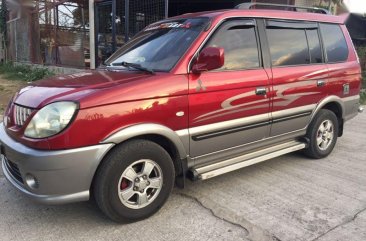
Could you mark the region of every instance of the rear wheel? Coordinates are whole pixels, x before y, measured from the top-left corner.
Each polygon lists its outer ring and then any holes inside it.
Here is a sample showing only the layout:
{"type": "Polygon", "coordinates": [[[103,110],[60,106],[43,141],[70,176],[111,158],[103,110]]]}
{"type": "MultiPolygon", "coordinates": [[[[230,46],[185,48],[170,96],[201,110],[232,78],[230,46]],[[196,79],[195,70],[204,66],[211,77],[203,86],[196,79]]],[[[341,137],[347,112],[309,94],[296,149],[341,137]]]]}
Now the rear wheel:
{"type": "Polygon", "coordinates": [[[108,154],[98,170],[94,184],[94,193],[96,201],[99,207],[108,217],[117,222],[127,222],[140,220],[151,216],[161,208],[169,196],[173,187],[175,174],[172,160],[168,153],[160,146],[154,142],[143,140],[133,140],[115,148],[108,154]]]}
{"type": "Polygon", "coordinates": [[[329,110],[324,109],[319,111],[319,112],[309,126],[307,133],[307,137],[310,141],[309,146],[305,151],[306,155],[312,158],[318,159],[323,158],[329,155],[332,151],[337,141],[339,127],[338,124],[338,120],[336,116],[333,112],[329,110]]]}

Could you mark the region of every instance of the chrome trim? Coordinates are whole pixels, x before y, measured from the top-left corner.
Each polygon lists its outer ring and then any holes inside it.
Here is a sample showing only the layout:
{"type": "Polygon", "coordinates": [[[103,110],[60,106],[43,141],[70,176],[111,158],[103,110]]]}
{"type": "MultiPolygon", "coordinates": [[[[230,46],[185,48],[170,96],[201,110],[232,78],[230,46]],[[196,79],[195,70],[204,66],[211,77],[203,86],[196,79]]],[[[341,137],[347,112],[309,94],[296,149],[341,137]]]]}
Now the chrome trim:
{"type": "Polygon", "coordinates": [[[28,119],[31,114],[32,114],[33,110],[33,109],[21,106],[15,104],[14,107],[14,121],[17,126],[23,126],[28,119]]]}
{"type": "Polygon", "coordinates": [[[221,163],[218,163],[193,170],[198,174],[198,178],[202,180],[208,179],[213,177],[237,170],[242,168],[256,164],[279,156],[306,148],[306,144],[295,141],[291,142],[272,147],[266,149],[236,157],[225,161],[221,163]],[[273,151],[273,149],[277,149],[277,151],[273,151]],[[288,146],[290,147],[283,147],[288,146]],[[268,154],[262,154],[267,153],[268,154]]]}
{"type": "MultiPolygon", "coordinates": [[[[159,135],[164,137],[170,140],[174,144],[177,149],[181,159],[187,158],[189,149],[186,149],[180,138],[176,132],[167,127],[157,124],[152,124],[140,124],[131,126],[120,130],[100,142],[101,144],[110,143],[118,144],[135,137],[146,135],[159,135]]],[[[179,131],[183,133],[183,130],[179,131]]]]}

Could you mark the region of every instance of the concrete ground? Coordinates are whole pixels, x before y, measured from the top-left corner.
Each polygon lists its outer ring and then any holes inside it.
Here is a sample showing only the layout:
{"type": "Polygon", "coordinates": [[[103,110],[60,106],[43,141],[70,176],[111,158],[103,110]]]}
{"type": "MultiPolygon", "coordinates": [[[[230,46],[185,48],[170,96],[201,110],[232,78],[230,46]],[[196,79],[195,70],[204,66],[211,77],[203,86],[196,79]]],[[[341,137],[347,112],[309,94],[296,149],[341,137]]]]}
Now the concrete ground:
{"type": "Polygon", "coordinates": [[[52,207],[35,204],[14,190],[0,174],[0,240],[186,240],[247,240],[260,241],[273,240],[292,241],[296,240],[305,241],[366,241],[366,114],[362,114],[346,124],[344,136],[340,138],[332,155],[322,160],[310,160],[297,153],[284,156],[203,182],[189,183],[185,190],[175,189],[170,199],[160,212],[147,220],[132,224],[120,225],[111,222],[103,216],[92,202],[52,207]]]}

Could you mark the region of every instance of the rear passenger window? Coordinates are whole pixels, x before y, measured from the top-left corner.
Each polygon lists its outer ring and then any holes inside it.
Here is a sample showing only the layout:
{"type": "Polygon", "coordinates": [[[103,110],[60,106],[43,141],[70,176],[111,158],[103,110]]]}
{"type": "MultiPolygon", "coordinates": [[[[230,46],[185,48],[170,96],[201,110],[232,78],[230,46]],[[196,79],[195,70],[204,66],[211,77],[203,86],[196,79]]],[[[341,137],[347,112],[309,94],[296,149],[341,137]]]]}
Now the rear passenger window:
{"type": "Polygon", "coordinates": [[[306,35],[304,29],[292,29],[276,28],[271,29],[267,29],[267,33],[269,44],[273,67],[274,66],[299,65],[310,64],[310,59],[309,52],[306,35]]]}
{"type": "Polygon", "coordinates": [[[320,24],[320,27],[322,35],[324,45],[327,56],[328,62],[332,63],[337,62],[343,62],[347,60],[348,56],[348,47],[345,38],[341,29],[339,25],[331,24],[320,24]]]}
{"type": "Polygon", "coordinates": [[[258,47],[257,42],[256,31],[254,21],[244,21],[237,20],[228,22],[222,25],[219,30],[215,32],[213,36],[206,45],[206,47],[220,47],[224,48],[225,52],[225,65],[219,70],[237,70],[254,68],[258,68],[260,65],[258,47]]]}

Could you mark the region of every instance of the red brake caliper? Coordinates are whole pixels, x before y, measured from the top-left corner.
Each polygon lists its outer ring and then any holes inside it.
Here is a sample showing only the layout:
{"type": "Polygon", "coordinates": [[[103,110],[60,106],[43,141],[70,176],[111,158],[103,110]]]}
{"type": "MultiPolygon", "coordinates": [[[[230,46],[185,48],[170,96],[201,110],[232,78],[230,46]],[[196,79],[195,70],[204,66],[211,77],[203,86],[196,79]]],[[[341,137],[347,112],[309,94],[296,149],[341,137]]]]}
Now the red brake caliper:
{"type": "Polygon", "coordinates": [[[121,183],[120,188],[122,190],[126,189],[129,185],[129,183],[127,179],[123,178],[121,183]]]}

